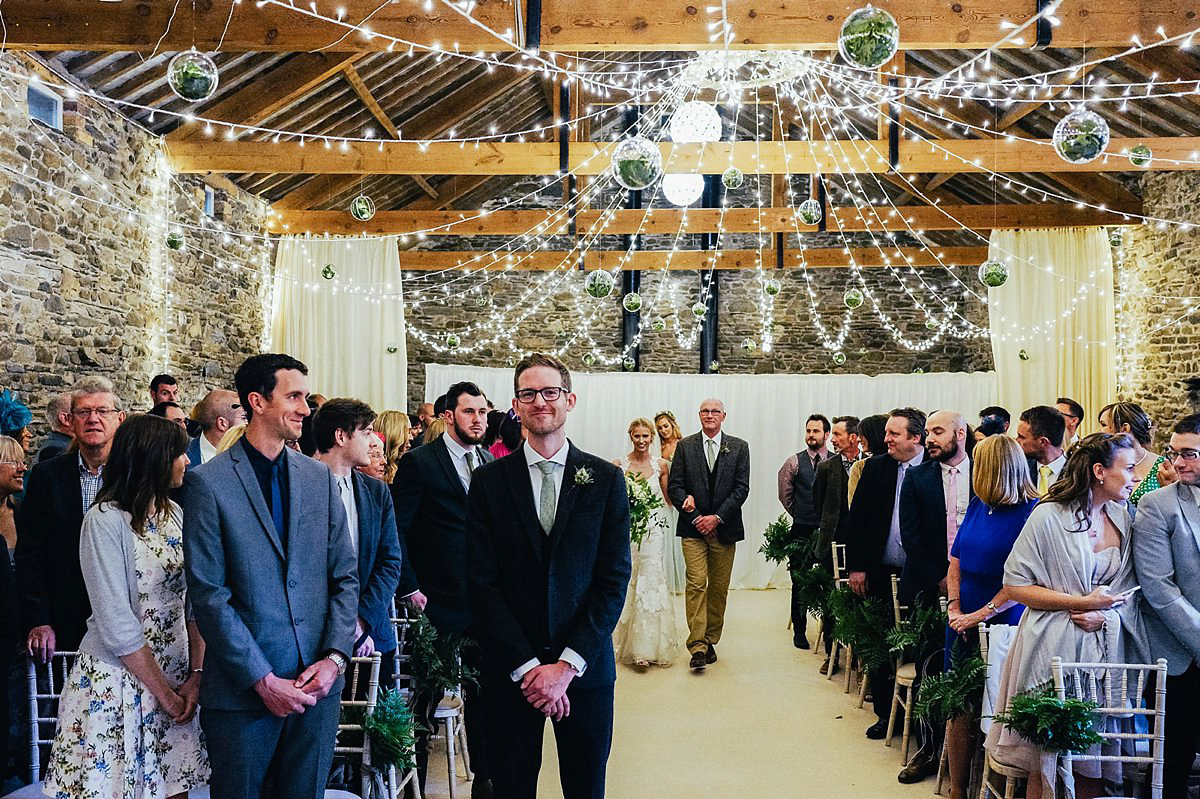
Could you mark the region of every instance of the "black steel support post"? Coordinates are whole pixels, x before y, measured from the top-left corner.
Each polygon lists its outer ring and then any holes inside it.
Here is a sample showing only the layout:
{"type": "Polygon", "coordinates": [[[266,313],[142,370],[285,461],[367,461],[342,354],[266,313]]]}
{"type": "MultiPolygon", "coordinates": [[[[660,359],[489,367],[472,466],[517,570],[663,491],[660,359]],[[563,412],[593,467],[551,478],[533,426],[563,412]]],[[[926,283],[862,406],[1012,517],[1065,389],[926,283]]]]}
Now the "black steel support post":
{"type": "Polygon", "coordinates": [[[541,0],[527,0],[526,4],[525,25],[525,50],[536,53],[540,50],[540,41],[542,6],[541,0]]]}
{"type": "MultiPolygon", "coordinates": [[[[706,297],[706,312],[702,321],[699,340],[700,352],[700,374],[713,373],[712,364],[718,361],[718,340],[719,318],[718,306],[719,296],[719,282],[716,270],[712,268],[704,268],[700,273],[700,295],[706,297]]],[[[721,200],[719,175],[705,175],[705,186],[702,202],[703,207],[717,208],[721,200]]],[[[714,233],[701,234],[701,250],[710,251],[717,249],[718,234],[714,233]]]]}
{"type": "MultiPolygon", "coordinates": [[[[641,315],[641,311],[630,312],[622,307],[622,350],[626,357],[632,358],[634,363],[632,371],[640,370],[640,344],[634,345],[639,333],[641,315]]],[[[622,272],[622,298],[625,294],[640,292],[641,276],[640,271],[633,269],[627,269],[622,272]]],[[[626,112],[625,126],[635,135],[640,122],[640,108],[635,106],[626,112]]],[[[640,236],[629,234],[622,234],[622,245],[626,252],[639,249],[641,244],[640,236]]],[[[642,191],[627,191],[626,208],[635,210],[642,208],[642,191]]]]}

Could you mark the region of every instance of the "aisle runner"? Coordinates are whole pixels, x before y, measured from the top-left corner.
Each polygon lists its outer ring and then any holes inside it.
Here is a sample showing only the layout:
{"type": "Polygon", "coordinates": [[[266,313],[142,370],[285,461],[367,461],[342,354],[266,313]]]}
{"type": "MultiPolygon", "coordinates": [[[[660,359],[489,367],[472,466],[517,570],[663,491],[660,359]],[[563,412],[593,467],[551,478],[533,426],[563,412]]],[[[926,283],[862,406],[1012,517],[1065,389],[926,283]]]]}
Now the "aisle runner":
{"type": "MultiPolygon", "coordinates": [[[[744,511],[748,539],[739,546],[732,579],[733,587],[756,588],[782,584],[785,574],[757,554],[765,527],[783,511],[777,499],[776,474],[785,460],[803,446],[804,421],[810,413],[863,416],[885,412],[898,405],[913,405],[927,411],[949,409],[961,411],[971,423],[980,409],[994,403],[996,389],[994,372],[905,375],[683,375],[644,373],[572,373],[578,402],[568,421],[569,436],[577,446],[611,460],[629,451],[626,429],[634,417],[650,417],[664,409],[673,411],[685,435],[699,431],[697,411],[701,401],[712,396],[724,401],[727,411],[724,431],[748,441],[751,449],[751,494],[744,511]]],[[[478,384],[499,409],[509,408],[512,395],[512,369],[426,364],[426,400],[432,402],[454,382],[468,379],[478,384]]]]}

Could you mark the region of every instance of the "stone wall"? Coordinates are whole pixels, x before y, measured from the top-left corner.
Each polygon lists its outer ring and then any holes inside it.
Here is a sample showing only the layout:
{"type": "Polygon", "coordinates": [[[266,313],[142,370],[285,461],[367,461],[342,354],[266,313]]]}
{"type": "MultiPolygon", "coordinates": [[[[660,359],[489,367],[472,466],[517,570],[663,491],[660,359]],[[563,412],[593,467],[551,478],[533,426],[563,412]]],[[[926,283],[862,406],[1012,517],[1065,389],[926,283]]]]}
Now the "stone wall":
{"type": "MultiPolygon", "coordinates": [[[[146,408],[150,376],[165,371],[178,377],[186,406],[197,401],[212,387],[232,385],[232,372],[246,355],[260,351],[271,258],[269,245],[254,236],[265,230],[266,205],[241,191],[217,191],[214,218],[205,217],[203,184],[193,177],[173,177],[163,168],[158,141],[105,105],[85,98],[64,103],[64,132],[55,131],[29,118],[26,102],[26,82],[6,73],[0,76],[0,369],[0,387],[15,389],[34,412],[39,433],[46,400],[82,375],[101,374],[113,379],[127,408],[146,408]],[[176,252],[167,246],[168,231],[183,233],[184,248],[176,252]]],[[[2,55],[0,64],[24,76],[32,67],[19,56],[2,55]]]]}
{"type": "Polygon", "coordinates": [[[1200,305],[1200,235],[1195,226],[1200,224],[1200,175],[1189,172],[1148,173],[1142,180],[1146,216],[1193,223],[1193,229],[1187,232],[1177,225],[1149,225],[1126,228],[1123,263],[1118,270],[1118,335],[1125,334],[1118,357],[1121,399],[1140,402],[1157,425],[1156,442],[1164,445],[1175,422],[1182,416],[1199,409],[1190,405],[1184,379],[1200,377],[1200,316],[1195,308],[1200,305]]]}

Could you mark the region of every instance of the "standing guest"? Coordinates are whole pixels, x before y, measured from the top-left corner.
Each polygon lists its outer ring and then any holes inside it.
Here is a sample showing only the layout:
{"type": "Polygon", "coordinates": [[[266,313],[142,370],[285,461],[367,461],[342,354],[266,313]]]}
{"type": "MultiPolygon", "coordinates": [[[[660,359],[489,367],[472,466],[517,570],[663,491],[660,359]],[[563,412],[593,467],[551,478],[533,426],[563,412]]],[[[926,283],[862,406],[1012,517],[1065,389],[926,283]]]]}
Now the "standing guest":
{"type": "Polygon", "coordinates": [[[217,454],[221,454],[229,449],[239,442],[244,436],[247,425],[243,423],[232,428],[223,436],[217,447],[217,454]]]}
{"type": "MultiPolygon", "coordinates": [[[[480,446],[486,427],[486,398],[474,383],[462,382],[452,385],[446,394],[450,420],[446,433],[425,447],[410,451],[400,461],[391,489],[396,511],[397,527],[404,556],[398,592],[411,606],[423,611],[441,638],[482,640],[482,632],[475,629],[468,591],[468,536],[466,521],[468,491],[478,468],[494,458],[480,446]]],[[[485,723],[486,705],[481,699],[476,685],[466,685],[466,731],[471,764],[476,774],[473,796],[487,796],[491,780],[485,723]]],[[[479,669],[481,663],[477,647],[466,647],[461,654],[466,664],[479,669]]],[[[418,773],[424,775],[427,764],[428,746],[418,746],[418,773]]]]}
{"type": "Polygon", "coordinates": [[[497,410],[489,410],[484,437],[481,443],[484,449],[488,449],[499,439],[500,425],[506,415],[505,412],[497,410]]]}
{"type": "Polygon", "coordinates": [[[0,435],[4,435],[14,439],[19,443],[23,451],[28,454],[32,446],[32,434],[28,426],[32,421],[32,412],[23,404],[19,402],[13,392],[6,390],[0,393],[0,435]]]}
{"type": "Polygon", "coordinates": [[[416,446],[425,429],[425,425],[416,414],[408,414],[410,425],[410,448],[416,446]]]}
{"type": "Polygon", "coordinates": [[[1074,400],[1066,397],[1058,397],[1054,407],[1063,414],[1065,424],[1064,451],[1072,445],[1078,442],[1080,438],[1079,429],[1082,421],[1085,416],[1085,412],[1082,406],[1074,400]]]}
{"type": "MultiPolygon", "coordinates": [[[[887,454],[878,454],[866,461],[850,507],[843,533],[849,584],[852,590],[861,597],[873,597],[891,605],[891,576],[900,574],[905,564],[905,554],[901,538],[899,498],[908,472],[923,461],[926,416],[915,408],[897,408],[890,413],[885,425],[884,442],[887,454]]],[[[893,688],[890,665],[871,670],[869,676],[873,706],[877,720],[865,733],[869,739],[885,738],[893,688]]]]}
{"type": "Polygon", "coordinates": [[[53,396],[47,405],[45,417],[50,431],[37,452],[34,462],[38,463],[66,451],[71,446],[73,439],[71,431],[70,402],[70,392],[63,392],[53,396]]]}
{"type": "MultiPolygon", "coordinates": [[[[814,554],[816,561],[823,569],[832,574],[832,556],[831,545],[836,538],[838,529],[848,510],[847,491],[850,471],[860,455],[859,418],[851,416],[833,417],[831,439],[836,455],[823,461],[818,467],[813,486],[813,497],[819,520],[814,554]]],[[[826,608],[827,615],[822,626],[826,657],[820,668],[820,674],[827,674],[830,667],[829,654],[832,650],[832,640],[834,620],[826,608]]]]}
{"type": "Polygon", "coordinates": [[[1178,479],[1173,485],[1143,496],[1133,528],[1133,557],[1136,574],[1147,606],[1144,611],[1151,650],[1151,661],[1162,657],[1168,660],[1167,693],[1170,702],[1165,733],[1164,799],[1187,799],[1189,776],[1200,739],[1200,726],[1195,722],[1200,715],[1200,503],[1200,413],[1181,419],[1173,428],[1166,456],[1174,466],[1178,479]]]}
{"type": "Polygon", "coordinates": [[[218,454],[218,447],[224,435],[231,429],[246,422],[246,416],[236,392],[228,389],[216,389],[208,393],[194,409],[194,417],[201,431],[191,442],[188,449],[189,469],[208,462],[218,454]]]}
{"type": "Polygon", "coordinates": [[[418,407],[417,416],[420,422],[421,434],[413,441],[412,448],[420,447],[433,439],[428,434],[435,421],[441,418],[445,408],[445,395],[441,395],[434,403],[423,403],[418,407]]]}
{"type": "Polygon", "coordinates": [[[373,441],[382,453],[382,443],[371,427],[376,415],[367,404],[355,399],[335,398],[326,401],[314,415],[313,430],[318,450],[317,460],[329,467],[335,480],[347,517],[347,528],[358,566],[357,573],[359,589],[358,614],[355,629],[354,656],[368,657],[377,651],[382,654],[381,675],[392,675],[397,643],[390,616],[390,603],[395,594],[401,571],[401,547],[397,536],[395,516],[391,495],[383,481],[362,475],[358,470],[369,463],[369,449],[373,441]]]}
{"type": "Polygon", "coordinates": [[[1000,406],[989,406],[979,412],[980,423],[975,432],[976,440],[981,440],[989,436],[1007,433],[1010,427],[1011,417],[1008,411],[1000,406]]]}
{"type": "Polygon", "coordinates": [[[1129,499],[1128,507],[1132,516],[1144,495],[1174,481],[1174,472],[1170,470],[1165,456],[1157,456],[1149,449],[1152,443],[1153,425],[1147,413],[1136,403],[1121,402],[1111,404],[1102,409],[1098,417],[1100,431],[1111,434],[1126,433],[1133,437],[1135,460],[1134,475],[1135,487],[1129,499]]]}
{"type": "MultiPolygon", "coordinates": [[[[1010,437],[998,434],[987,437],[975,447],[972,481],[975,494],[959,529],[950,554],[947,582],[948,626],[943,667],[950,669],[956,647],[966,655],[978,649],[978,627],[982,622],[991,625],[1017,625],[1024,607],[1010,600],[1003,584],[1003,567],[1016,539],[1037,502],[1035,490],[1029,478],[1025,457],[1019,445],[1010,437]]],[[[965,799],[968,795],[974,735],[979,719],[978,714],[971,713],[949,721],[945,732],[951,799],[965,799]]],[[[985,707],[982,715],[991,716],[991,707],[985,707]]]]}
{"type": "Polygon", "coordinates": [[[425,402],[418,406],[416,414],[421,426],[422,430],[425,429],[435,416],[435,407],[433,403],[425,402]]]}
{"type": "Polygon", "coordinates": [[[520,418],[513,411],[509,410],[500,424],[498,439],[489,448],[489,452],[496,458],[503,457],[520,449],[524,440],[524,431],[520,418]]]}
{"type": "Polygon", "coordinates": [[[722,401],[710,398],[701,402],[699,414],[702,431],[682,439],[676,449],[668,481],[668,495],[672,504],[680,510],[676,533],[682,540],[686,572],[686,615],[689,629],[687,647],[691,655],[689,668],[700,671],[717,660],[715,645],[720,640],[736,546],[745,536],[741,509],[749,494],[750,464],[749,446],[744,440],[727,435],[721,430],[727,414],[722,401]]]}
{"type": "Polygon", "coordinates": [[[328,400],[323,394],[317,393],[311,393],[309,396],[309,403],[314,412],[324,405],[328,400]]]}
{"type": "Polygon", "coordinates": [[[515,368],[513,410],[519,409],[529,437],[520,452],[479,468],[471,483],[467,510],[469,591],[482,650],[480,677],[485,703],[495,795],[501,799],[535,799],[546,717],[554,723],[563,796],[575,799],[602,799],[612,737],[615,670],[612,635],[625,599],[631,571],[629,509],[624,477],[618,468],[569,444],[563,427],[576,402],[568,368],[554,356],[537,353],[525,357],[515,368]]]}
{"type": "Polygon", "coordinates": [[[151,381],[149,389],[152,406],[162,402],[179,403],[180,391],[176,378],[169,374],[157,374],[151,381]]]}
{"type": "MultiPolygon", "coordinates": [[[[15,518],[17,507],[13,499],[24,490],[24,478],[27,470],[26,454],[17,441],[9,436],[0,436],[0,535],[2,535],[8,552],[16,548],[17,532],[15,518]]],[[[15,609],[15,603],[7,603],[9,612],[15,609]]],[[[9,567],[11,584],[11,561],[9,567]]]]}
{"type": "Polygon", "coordinates": [[[1020,414],[1018,426],[1017,439],[1027,457],[1030,474],[1040,496],[1045,496],[1063,472],[1067,459],[1063,446],[1066,429],[1066,420],[1061,412],[1051,406],[1035,406],[1020,414]]]}
{"type": "Polygon", "coordinates": [[[440,417],[436,417],[430,422],[423,435],[420,444],[425,445],[431,443],[443,435],[447,427],[446,419],[440,417]]]}
{"type": "Polygon", "coordinates": [[[819,521],[818,510],[813,497],[813,487],[818,465],[830,456],[826,442],[832,425],[823,414],[811,414],[806,421],[805,434],[806,449],[786,459],[777,476],[779,502],[792,519],[790,535],[791,541],[801,544],[801,549],[789,557],[788,567],[792,582],[791,613],[793,644],[798,649],[810,649],[807,634],[808,608],[801,602],[799,580],[802,572],[812,565],[815,558],[813,536],[819,521]]]}
{"type": "Polygon", "coordinates": [[[669,463],[673,460],[674,454],[678,444],[683,438],[681,430],[672,412],[664,410],[659,412],[654,418],[655,427],[658,435],[660,456],[669,463]]]}
{"type": "Polygon", "coordinates": [[[196,620],[208,646],[206,674],[201,689],[201,719],[214,769],[210,792],[215,799],[262,797],[264,782],[271,778],[277,799],[321,798],[330,767],[339,712],[340,678],[349,663],[358,612],[357,569],[340,492],[329,468],[285,448],[285,441],[298,438],[308,412],[306,365],[284,354],[262,354],[250,357],[238,368],[234,382],[249,419],[244,438],[234,447],[188,474],[184,483],[187,579],[196,620]]]}
{"type": "Polygon", "coordinates": [[[180,427],[186,434],[187,430],[187,416],[179,405],[172,401],[165,401],[156,404],[148,411],[148,415],[166,419],[168,421],[180,427]]]}
{"type": "MultiPolygon", "coordinates": [[[[0,533],[4,538],[6,546],[0,553],[0,676],[7,680],[10,670],[12,656],[16,653],[20,638],[15,579],[9,553],[16,541],[13,497],[23,490],[26,467],[26,455],[16,440],[6,436],[0,436],[0,533]]],[[[0,689],[0,753],[0,776],[6,775],[10,755],[9,746],[10,712],[9,693],[6,682],[0,689]]]]}
{"type": "Polygon", "coordinates": [[[408,451],[411,442],[409,418],[404,412],[393,410],[387,410],[380,414],[374,424],[374,429],[384,437],[384,481],[390,485],[394,479],[400,459],[408,451]]]}
{"type": "Polygon", "coordinates": [[[83,522],[79,553],[94,611],[60,700],[58,726],[51,750],[44,789],[46,795],[132,799],[175,799],[208,782],[211,770],[196,714],[206,647],[187,611],[181,510],[169,497],[182,483],[187,464],[187,435],[180,427],[149,415],[135,415],[117,429],[102,487],[83,522]]]}
{"type": "Polygon", "coordinates": [[[613,461],[627,475],[635,475],[645,479],[652,493],[663,506],[651,511],[644,537],[632,552],[632,572],[626,601],[615,634],[617,660],[644,671],[651,665],[670,666],[679,643],[675,623],[675,613],[667,583],[666,560],[673,537],[669,532],[666,511],[671,505],[666,493],[669,465],[667,461],[650,453],[655,433],[652,423],[646,419],[639,418],[632,421],[627,431],[633,448],[625,457],[613,461]]]}
{"type": "Polygon", "coordinates": [[[848,475],[847,488],[847,504],[852,503],[857,486],[867,462],[872,456],[886,453],[887,449],[885,441],[885,426],[889,417],[885,414],[877,414],[862,419],[859,424],[859,439],[862,446],[863,456],[853,464],[848,475]]]}
{"type": "Polygon", "coordinates": [[[82,377],[73,387],[71,406],[72,427],[77,449],[35,465],[28,475],[25,498],[16,516],[18,542],[15,554],[17,582],[28,653],[42,663],[48,662],[56,650],[75,651],[86,630],[91,608],[79,561],[80,531],[84,515],[100,490],[115,431],[126,417],[111,382],[101,376],[82,377]]]}
{"type": "MultiPolygon", "coordinates": [[[[1129,518],[1123,505],[1132,489],[1133,451],[1130,436],[1098,433],[1084,438],[1073,447],[1063,474],[1032,512],[1005,564],[1004,582],[1009,598],[1026,606],[1007,658],[998,689],[996,711],[1008,712],[1010,699],[1019,694],[1043,689],[1050,681],[1050,662],[1056,656],[1068,661],[1091,663],[1145,663],[1148,652],[1137,599],[1129,533],[1129,518]]],[[[1039,799],[1055,778],[1056,753],[1043,751],[1003,724],[992,724],[985,746],[997,761],[1029,771],[1026,797],[1039,799]]],[[[1075,760],[1073,764],[1080,799],[1103,796],[1103,779],[1121,782],[1120,764],[1075,760]]],[[[1111,724],[1131,727],[1132,720],[1110,719],[1111,724]]]]}
{"type": "Polygon", "coordinates": [[[369,461],[367,464],[355,467],[357,471],[367,476],[383,482],[386,470],[386,463],[383,434],[373,431],[368,443],[368,457],[369,461]]]}
{"type": "Polygon", "coordinates": [[[309,412],[302,420],[300,437],[286,441],[286,445],[309,457],[315,457],[317,450],[316,442],[312,432],[312,424],[313,416],[320,406],[310,395],[306,401],[309,412]]]}

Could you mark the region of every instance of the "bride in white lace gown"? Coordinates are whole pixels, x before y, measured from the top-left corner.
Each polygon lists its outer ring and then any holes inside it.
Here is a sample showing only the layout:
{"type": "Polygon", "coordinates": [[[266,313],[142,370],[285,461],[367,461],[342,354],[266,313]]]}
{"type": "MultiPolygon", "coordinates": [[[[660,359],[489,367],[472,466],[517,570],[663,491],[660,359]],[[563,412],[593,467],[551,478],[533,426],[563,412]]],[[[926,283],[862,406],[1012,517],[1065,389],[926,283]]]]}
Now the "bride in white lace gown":
{"type": "Polygon", "coordinates": [[[669,667],[680,645],[673,605],[667,583],[666,562],[674,532],[667,523],[669,500],[665,499],[668,468],[666,460],[651,455],[650,451],[654,436],[653,424],[642,418],[630,424],[629,435],[633,445],[633,451],[613,462],[627,473],[637,473],[646,478],[656,496],[662,498],[667,506],[654,511],[645,537],[639,546],[632,545],[632,572],[626,602],[614,634],[617,661],[645,669],[651,664],[669,667]]]}

